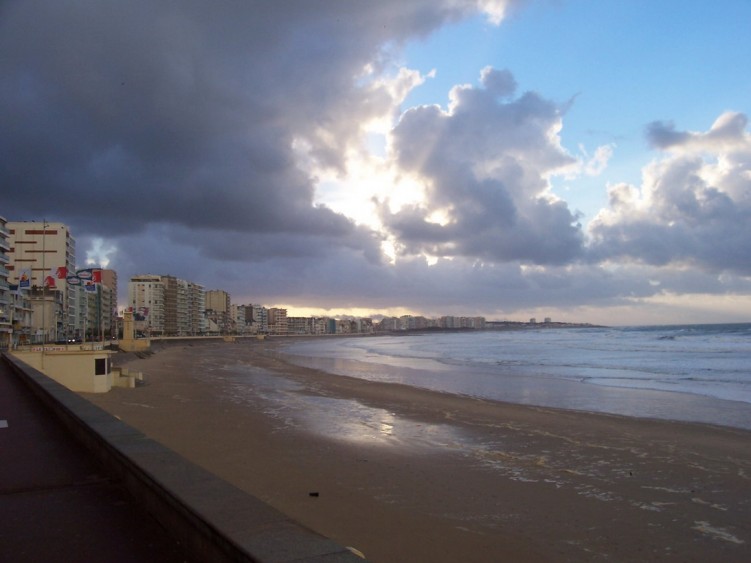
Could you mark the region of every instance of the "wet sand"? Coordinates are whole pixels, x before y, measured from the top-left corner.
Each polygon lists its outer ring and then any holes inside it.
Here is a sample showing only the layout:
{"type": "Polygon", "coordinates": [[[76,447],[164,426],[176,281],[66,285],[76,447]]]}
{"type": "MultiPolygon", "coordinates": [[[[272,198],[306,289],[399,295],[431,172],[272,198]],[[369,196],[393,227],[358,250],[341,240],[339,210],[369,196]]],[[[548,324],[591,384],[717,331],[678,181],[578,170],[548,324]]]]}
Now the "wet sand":
{"type": "Polygon", "coordinates": [[[475,399],[333,375],[288,363],[273,340],[170,345],[147,359],[118,358],[145,374],[146,384],[135,389],[116,389],[86,398],[194,462],[261,499],[318,532],[357,549],[374,562],[615,561],[751,561],[751,431],[540,408],[475,399]]]}

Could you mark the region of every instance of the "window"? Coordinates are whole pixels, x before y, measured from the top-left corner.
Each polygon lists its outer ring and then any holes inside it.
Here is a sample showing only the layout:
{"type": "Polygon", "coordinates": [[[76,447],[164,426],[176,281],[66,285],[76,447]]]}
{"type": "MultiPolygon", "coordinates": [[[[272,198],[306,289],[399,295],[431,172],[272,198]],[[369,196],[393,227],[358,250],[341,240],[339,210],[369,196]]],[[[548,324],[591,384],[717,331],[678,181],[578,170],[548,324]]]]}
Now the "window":
{"type": "Polygon", "coordinates": [[[24,231],[26,235],[57,235],[59,231],[55,230],[51,230],[33,229],[28,229],[24,231]]]}
{"type": "Polygon", "coordinates": [[[107,373],[107,358],[102,358],[100,359],[95,359],[95,375],[103,375],[107,373]]]}

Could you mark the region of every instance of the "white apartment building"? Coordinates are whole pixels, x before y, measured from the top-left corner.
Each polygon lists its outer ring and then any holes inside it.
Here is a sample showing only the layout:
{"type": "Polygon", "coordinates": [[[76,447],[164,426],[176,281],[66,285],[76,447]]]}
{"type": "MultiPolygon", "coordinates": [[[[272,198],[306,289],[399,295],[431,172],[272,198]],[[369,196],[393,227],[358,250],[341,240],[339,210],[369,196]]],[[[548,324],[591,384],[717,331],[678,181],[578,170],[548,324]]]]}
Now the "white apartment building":
{"type": "Polygon", "coordinates": [[[306,317],[287,317],[287,322],[288,334],[293,335],[304,335],[311,334],[311,319],[306,317]]]}
{"type": "MultiPolygon", "coordinates": [[[[202,334],[206,331],[205,306],[206,297],[204,287],[198,284],[185,280],[165,276],[164,279],[174,280],[175,301],[174,326],[167,322],[166,330],[168,334],[173,334],[179,336],[192,336],[202,334]]],[[[169,284],[166,294],[166,304],[165,313],[166,319],[170,319],[172,315],[170,288],[169,284]]]]}
{"type": "Polygon", "coordinates": [[[82,286],[78,286],[76,336],[87,341],[105,340],[111,336],[117,336],[117,275],[114,270],[106,269],[100,269],[101,275],[101,283],[96,285],[96,291],[85,291],[82,286]]]}
{"type": "Polygon", "coordinates": [[[230,315],[237,334],[250,334],[254,333],[252,324],[253,316],[253,308],[249,305],[238,305],[232,304],[230,307],[230,315]]]}
{"type": "Polygon", "coordinates": [[[6,226],[7,222],[5,218],[0,215],[0,350],[9,348],[12,342],[13,324],[13,313],[14,303],[13,303],[8,281],[10,273],[7,267],[9,263],[9,259],[7,254],[10,250],[10,246],[8,242],[9,232],[6,226]]]}
{"type": "Polygon", "coordinates": [[[116,307],[116,296],[111,288],[101,283],[97,288],[97,291],[92,293],[81,291],[79,295],[80,304],[79,309],[84,315],[84,322],[80,333],[84,339],[90,341],[95,340],[103,340],[113,335],[116,335],[116,326],[113,332],[113,316],[112,314],[113,306],[116,307]]]}
{"type": "Polygon", "coordinates": [[[171,276],[146,274],[132,277],[128,285],[128,305],[132,308],[136,321],[136,329],[151,336],[183,336],[203,334],[206,330],[206,322],[204,317],[205,303],[204,286],[171,276]]]}
{"type": "Polygon", "coordinates": [[[310,319],[310,334],[322,335],[328,333],[329,323],[329,319],[325,317],[316,317],[310,319]]]}
{"type": "Polygon", "coordinates": [[[377,331],[391,331],[402,330],[401,324],[401,320],[396,317],[384,317],[378,324],[377,331]]]}
{"type": "Polygon", "coordinates": [[[189,335],[198,335],[205,334],[207,330],[207,324],[205,316],[205,290],[204,286],[188,281],[187,284],[189,328],[189,335]]]}
{"type": "Polygon", "coordinates": [[[374,329],[373,322],[371,318],[359,318],[355,320],[358,333],[369,334],[373,333],[374,329]]]}
{"type": "Polygon", "coordinates": [[[265,334],[269,332],[268,319],[268,309],[260,305],[251,305],[252,309],[252,330],[259,334],[265,334]]]}
{"type": "Polygon", "coordinates": [[[189,335],[191,331],[189,310],[188,312],[189,303],[188,294],[189,290],[187,280],[177,279],[175,286],[176,298],[175,335],[189,335]]]}
{"type": "Polygon", "coordinates": [[[128,287],[128,303],[134,314],[137,330],[141,331],[148,335],[163,335],[165,326],[164,321],[164,292],[165,288],[160,275],[147,274],[131,277],[128,287]]]}
{"type": "Polygon", "coordinates": [[[66,225],[54,222],[23,221],[25,222],[7,222],[8,240],[10,247],[8,253],[9,263],[7,267],[10,283],[25,285],[26,279],[31,290],[32,307],[35,311],[33,318],[33,330],[43,334],[45,340],[68,338],[74,335],[77,317],[77,291],[69,288],[66,280],[67,274],[75,272],[75,241],[66,225]]]}

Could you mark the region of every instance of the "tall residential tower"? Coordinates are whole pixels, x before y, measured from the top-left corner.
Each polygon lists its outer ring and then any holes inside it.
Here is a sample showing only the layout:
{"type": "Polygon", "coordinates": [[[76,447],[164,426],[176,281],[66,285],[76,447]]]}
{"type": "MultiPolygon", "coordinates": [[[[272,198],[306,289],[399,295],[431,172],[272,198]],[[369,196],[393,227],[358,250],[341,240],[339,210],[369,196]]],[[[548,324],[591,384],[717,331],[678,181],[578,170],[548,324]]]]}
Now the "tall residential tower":
{"type": "Polygon", "coordinates": [[[27,221],[29,222],[8,222],[6,226],[9,234],[9,282],[30,288],[34,312],[34,327],[37,332],[41,331],[45,340],[51,340],[73,337],[76,325],[77,313],[76,300],[78,291],[70,289],[66,281],[67,274],[75,272],[75,241],[66,225],[54,222],[27,221]]]}
{"type": "Polygon", "coordinates": [[[7,222],[4,217],[0,216],[0,350],[7,349],[11,346],[12,330],[13,305],[9,288],[8,279],[10,273],[8,269],[9,259],[7,254],[10,250],[10,246],[8,242],[9,232],[6,227],[7,222]]]}

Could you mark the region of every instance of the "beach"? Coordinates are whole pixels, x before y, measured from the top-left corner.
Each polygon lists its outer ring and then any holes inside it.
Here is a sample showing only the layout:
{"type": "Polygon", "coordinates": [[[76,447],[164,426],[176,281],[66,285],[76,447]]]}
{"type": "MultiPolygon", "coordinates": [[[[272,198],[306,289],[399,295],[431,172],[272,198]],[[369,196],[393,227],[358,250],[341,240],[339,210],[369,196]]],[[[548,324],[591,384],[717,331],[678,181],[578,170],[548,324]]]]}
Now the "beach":
{"type": "Polygon", "coordinates": [[[86,398],[159,442],[325,536],[361,551],[374,562],[606,561],[748,561],[751,554],[751,431],[733,428],[518,405],[336,375],[292,363],[279,348],[279,340],[170,344],[143,360],[126,354],[114,360],[144,373],[145,384],[134,389],[119,389],[86,398]]]}

